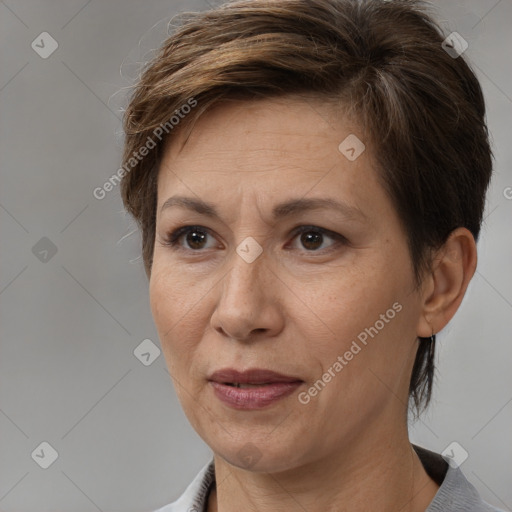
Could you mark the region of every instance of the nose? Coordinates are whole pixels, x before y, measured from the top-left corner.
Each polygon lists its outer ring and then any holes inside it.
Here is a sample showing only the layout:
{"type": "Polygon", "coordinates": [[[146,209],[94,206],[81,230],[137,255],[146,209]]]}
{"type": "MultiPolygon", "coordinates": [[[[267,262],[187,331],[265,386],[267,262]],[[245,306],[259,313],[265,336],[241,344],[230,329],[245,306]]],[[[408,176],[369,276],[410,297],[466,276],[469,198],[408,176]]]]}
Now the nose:
{"type": "Polygon", "coordinates": [[[280,281],[269,265],[269,261],[264,252],[250,263],[243,259],[237,252],[233,250],[230,267],[219,285],[217,304],[211,318],[211,327],[224,336],[235,340],[249,342],[258,338],[275,336],[281,331],[283,324],[282,306],[280,302],[280,281]]]}

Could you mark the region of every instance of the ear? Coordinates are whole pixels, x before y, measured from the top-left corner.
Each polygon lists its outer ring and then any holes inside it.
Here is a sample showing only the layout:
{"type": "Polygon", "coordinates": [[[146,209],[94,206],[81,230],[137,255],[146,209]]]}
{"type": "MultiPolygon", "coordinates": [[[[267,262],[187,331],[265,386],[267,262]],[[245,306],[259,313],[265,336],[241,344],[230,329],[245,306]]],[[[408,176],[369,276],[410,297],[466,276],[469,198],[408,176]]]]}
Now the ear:
{"type": "Polygon", "coordinates": [[[469,283],[475,272],[477,263],[477,252],[476,245],[473,235],[468,229],[460,227],[452,232],[443,246],[437,251],[433,261],[432,270],[425,278],[422,289],[422,307],[417,329],[417,337],[428,337],[439,332],[451,320],[461,303],[469,283]]]}

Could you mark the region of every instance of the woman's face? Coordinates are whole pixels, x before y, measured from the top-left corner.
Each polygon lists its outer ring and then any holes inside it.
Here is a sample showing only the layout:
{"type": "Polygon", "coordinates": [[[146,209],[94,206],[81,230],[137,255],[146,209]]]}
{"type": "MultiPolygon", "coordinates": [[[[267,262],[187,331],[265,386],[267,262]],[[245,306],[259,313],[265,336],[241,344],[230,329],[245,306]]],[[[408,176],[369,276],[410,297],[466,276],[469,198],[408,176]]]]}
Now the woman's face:
{"type": "Polygon", "coordinates": [[[376,446],[405,428],[405,413],[421,308],[420,293],[414,290],[413,270],[404,232],[392,204],[377,179],[369,141],[363,140],[366,150],[353,136],[361,133],[324,103],[289,98],[222,104],[199,120],[183,150],[179,137],[168,147],[159,170],[156,236],[150,286],[151,307],[166,360],[184,411],[195,429],[216,454],[236,466],[262,471],[285,471],[355,448],[359,439],[376,446]],[[315,200],[339,202],[310,209],[307,202],[315,200]],[[186,225],[193,227],[170,243],[173,232],[186,225]],[[206,202],[216,214],[205,208],[192,208],[192,201],[206,202]],[[280,375],[245,372],[253,369],[268,370],[280,375]],[[179,196],[189,198],[189,203],[168,201],[179,196]],[[217,373],[223,370],[239,371],[243,374],[217,373]],[[247,384],[239,388],[231,384],[245,380],[247,384]],[[282,205],[303,200],[297,207],[282,205]]]}

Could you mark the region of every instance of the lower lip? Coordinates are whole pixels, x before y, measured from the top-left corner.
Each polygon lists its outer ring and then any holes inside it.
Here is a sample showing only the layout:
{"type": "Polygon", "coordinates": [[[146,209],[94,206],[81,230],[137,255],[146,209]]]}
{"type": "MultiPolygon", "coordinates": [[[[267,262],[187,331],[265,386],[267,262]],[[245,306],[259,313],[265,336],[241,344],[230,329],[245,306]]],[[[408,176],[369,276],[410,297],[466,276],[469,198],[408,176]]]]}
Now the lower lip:
{"type": "Polygon", "coordinates": [[[251,410],[261,409],[288,396],[296,390],[302,383],[301,381],[273,383],[260,386],[261,387],[240,388],[212,381],[210,381],[216,395],[223,403],[236,409],[251,410]]]}

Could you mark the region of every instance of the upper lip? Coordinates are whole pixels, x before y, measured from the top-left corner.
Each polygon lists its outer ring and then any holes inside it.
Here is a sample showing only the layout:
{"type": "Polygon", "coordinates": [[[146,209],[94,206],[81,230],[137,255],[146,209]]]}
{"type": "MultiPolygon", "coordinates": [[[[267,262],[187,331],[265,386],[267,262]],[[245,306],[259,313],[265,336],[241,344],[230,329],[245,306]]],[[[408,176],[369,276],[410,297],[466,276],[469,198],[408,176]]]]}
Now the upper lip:
{"type": "Polygon", "coordinates": [[[278,373],[271,370],[257,368],[240,371],[230,368],[227,368],[216,371],[210,375],[209,380],[220,383],[262,384],[267,383],[294,382],[302,380],[299,378],[278,373]]]}

